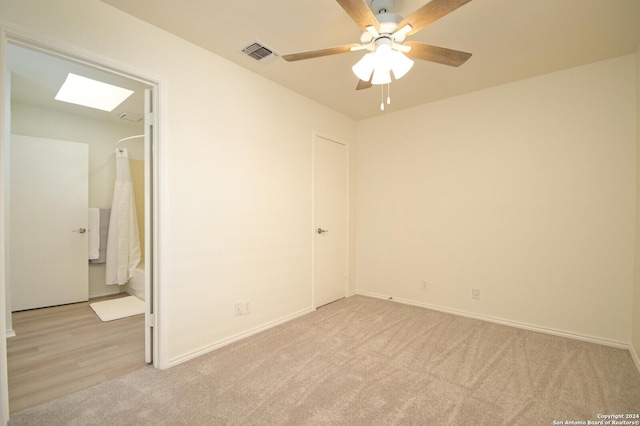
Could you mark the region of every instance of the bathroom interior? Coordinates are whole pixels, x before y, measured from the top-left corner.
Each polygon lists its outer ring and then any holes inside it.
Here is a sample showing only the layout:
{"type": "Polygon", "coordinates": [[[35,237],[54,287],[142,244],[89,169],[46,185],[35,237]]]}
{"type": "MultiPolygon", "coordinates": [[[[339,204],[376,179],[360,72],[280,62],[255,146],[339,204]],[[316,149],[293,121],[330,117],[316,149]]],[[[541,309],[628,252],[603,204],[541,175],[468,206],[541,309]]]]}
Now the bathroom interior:
{"type": "MultiPolygon", "coordinates": [[[[99,209],[101,215],[108,214],[114,200],[114,190],[116,179],[116,149],[127,152],[134,196],[135,214],[139,237],[140,261],[130,279],[124,285],[108,284],[105,278],[107,270],[104,253],[90,261],[89,246],[83,269],[86,273],[85,301],[100,300],[122,296],[124,292],[141,300],[145,300],[145,255],[148,250],[145,246],[145,199],[150,191],[145,191],[145,137],[138,137],[144,134],[144,91],[150,87],[137,80],[28,46],[9,43],[7,54],[7,66],[10,71],[10,101],[6,132],[3,170],[7,197],[4,201],[5,215],[5,278],[8,285],[4,300],[7,305],[7,336],[10,340],[19,332],[13,329],[12,313],[26,309],[45,308],[47,303],[38,301],[33,305],[21,305],[16,302],[16,289],[15,270],[28,262],[31,268],[47,268],[45,261],[33,263],[33,259],[20,259],[22,251],[16,249],[16,240],[37,241],[38,246],[53,246],[55,251],[56,241],[40,241],[41,235],[29,235],[31,226],[27,226],[12,214],[11,197],[33,195],[19,193],[19,189],[11,186],[13,175],[11,151],[11,140],[24,137],[45,141],[62,141],[71,145],[84,144],[88,155],[88,210],[99,209]],[[134,92],[125,101],[109,112],[53,100],[57,88],[69,73],[79,75],[122,87],[134,92]]],[[[92,230],[87,210],[86,221],[76,229],[66,231],[84,233],[92,230]]],[[[47,293],[47,282],[37,283],[37,293],[47,293]]],[[[53,296],[51,306],[66,304],[53,296]]],[[[53,212],[40,212],[41,215],[53,215],[53,212]]],[[[105,246],[104,235],[99,244],[105,246]]],[[[68,303],[81,302],[71,299],[68,303]]],[[[64,158],[66,152],[58,152],[64,158]]]]}

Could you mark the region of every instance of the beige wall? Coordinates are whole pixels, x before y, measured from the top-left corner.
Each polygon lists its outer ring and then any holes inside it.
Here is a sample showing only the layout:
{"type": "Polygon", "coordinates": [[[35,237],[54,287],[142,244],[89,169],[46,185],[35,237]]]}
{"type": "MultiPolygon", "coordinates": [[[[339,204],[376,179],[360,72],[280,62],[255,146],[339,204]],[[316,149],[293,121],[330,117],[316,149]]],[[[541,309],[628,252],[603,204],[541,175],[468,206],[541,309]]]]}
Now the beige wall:
{"type": "MultiPolygon", "coordinates": [[[[16,134],[85,143],[89,145],[89,207],[111,208],[115,178],[115,143],[122,138],[144,132],[141,125],[123,124],[97,120],[81,116],[57,112],[14,102],[12,106],[12,132],[16,134]]],[[[132,175],[136,197],[136,207],[142,210],[138,212],[139,227],[144,230],[144,148],[143,139],[127,142],[121,146],[128,148],[132,161],[132,175]]],[[[118,286],[105,286],[105,264],[90,264],[89,269],[89,297],[95,297],[120,291],[118,286]]],[[[141,234],[142,242],[145,234],[141,234]]]]}
{"type": "Polygon", "coordinates": [[[631,340],[636,184],[635,54],[468,94],[359,122],[358,129],[358,233],[357,290],[490,318],[494,318],[624,344],[631,340]],[[481,289],[481,300],[471,300],[471,288],[481,289]],[[420,290],[420,281],[428,280],[428,291],[420,290]]]}
{"type": "Polygon", "coordinates": [[[632,352],[637,365],[640,370],[640,45],[636,53],[636,88],[637,92],[636,101],[636,141],[637,139],[636,152],[637,159],[636,164],[636,230],[635,273],[633,307],[632,346],[632,352]]]}

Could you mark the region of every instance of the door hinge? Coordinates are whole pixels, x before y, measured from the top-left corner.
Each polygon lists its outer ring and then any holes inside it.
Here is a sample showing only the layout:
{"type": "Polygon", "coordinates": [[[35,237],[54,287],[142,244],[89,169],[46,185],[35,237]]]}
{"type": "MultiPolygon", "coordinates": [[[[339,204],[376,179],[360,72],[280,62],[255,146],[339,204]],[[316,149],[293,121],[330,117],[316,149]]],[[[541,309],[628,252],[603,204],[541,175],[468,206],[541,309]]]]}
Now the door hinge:
{"type": "Polygon", "coordinates": [[[151,126],[155,125],[155,115],[153,112],[149,112],[145,114],[145,125],[150,126],[151,126]]]}
{"type": "Polygon", "coordinates": [[[147,314],[149,315],[145,315],[145,326],[148,327],[154,327],[155,325],[155,315],[153,314],[147,314]]]}

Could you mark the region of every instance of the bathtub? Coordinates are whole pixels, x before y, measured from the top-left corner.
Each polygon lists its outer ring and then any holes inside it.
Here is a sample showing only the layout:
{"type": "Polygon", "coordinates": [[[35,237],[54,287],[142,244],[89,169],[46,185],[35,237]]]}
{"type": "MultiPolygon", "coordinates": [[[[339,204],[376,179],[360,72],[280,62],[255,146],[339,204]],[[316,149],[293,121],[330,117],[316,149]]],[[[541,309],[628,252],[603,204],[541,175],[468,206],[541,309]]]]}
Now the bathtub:
{"type": "Polygon", "coordinates": [[[136,267],[133,273],[133,275],[127,283],[126,292],[132,295],[137,297],[142,300],[145,300],[145,264],[141,264],[136,267]]]}

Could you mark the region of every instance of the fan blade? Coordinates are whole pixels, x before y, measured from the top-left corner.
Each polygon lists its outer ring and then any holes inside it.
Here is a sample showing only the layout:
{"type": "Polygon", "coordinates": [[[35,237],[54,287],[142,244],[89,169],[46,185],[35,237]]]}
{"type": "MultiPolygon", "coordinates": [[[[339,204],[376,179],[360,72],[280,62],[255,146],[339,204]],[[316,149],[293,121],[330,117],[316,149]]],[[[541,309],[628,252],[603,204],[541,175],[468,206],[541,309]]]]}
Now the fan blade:
{"type": "Polygon", "coordinates": [[[283,59],[289,62],[297,61],[338,54],[351,52],[353,48],[358,48],[362,45],[358,44],[351,44],[347,45],[317,50],[283,55],[282,56],[283,59]]]}
{"type": "Polygon", "coordinates": [[[464,52],[421,43],[412,41],[409,41],[402,44],[411,47],[411,50],[404,54],[407,56],[414,59],[419,59],[456,67],[460,66],[469,59],[472,55],[471,53],[464,52]]]}
{"type": "Polygon", "coordinates": [[[340,5],[360,28],[365,32],[367,26],[373,26],[377,31],[379,28],[379,24],[377,19],[372,11],[368,6],[364,0],[336,0],[340,5]]]}
{"type": "Polygon", "coordinates": [[[356,90],[361,90],[370,88],[372,85],[371,81],[358,80],[358,86],[357,84],[356,90]]]}
{"type": "Polygon", "coordinates": [[[414,34],[433,22],[439,19],[460,7],[471,1],[472,0],[431,0],[431,1],[414,12],[402,21],[398,26],[398,28],[402,28],[407,24],[411,25],[412,29],[408,34],[409,35],[414,34]]]}

